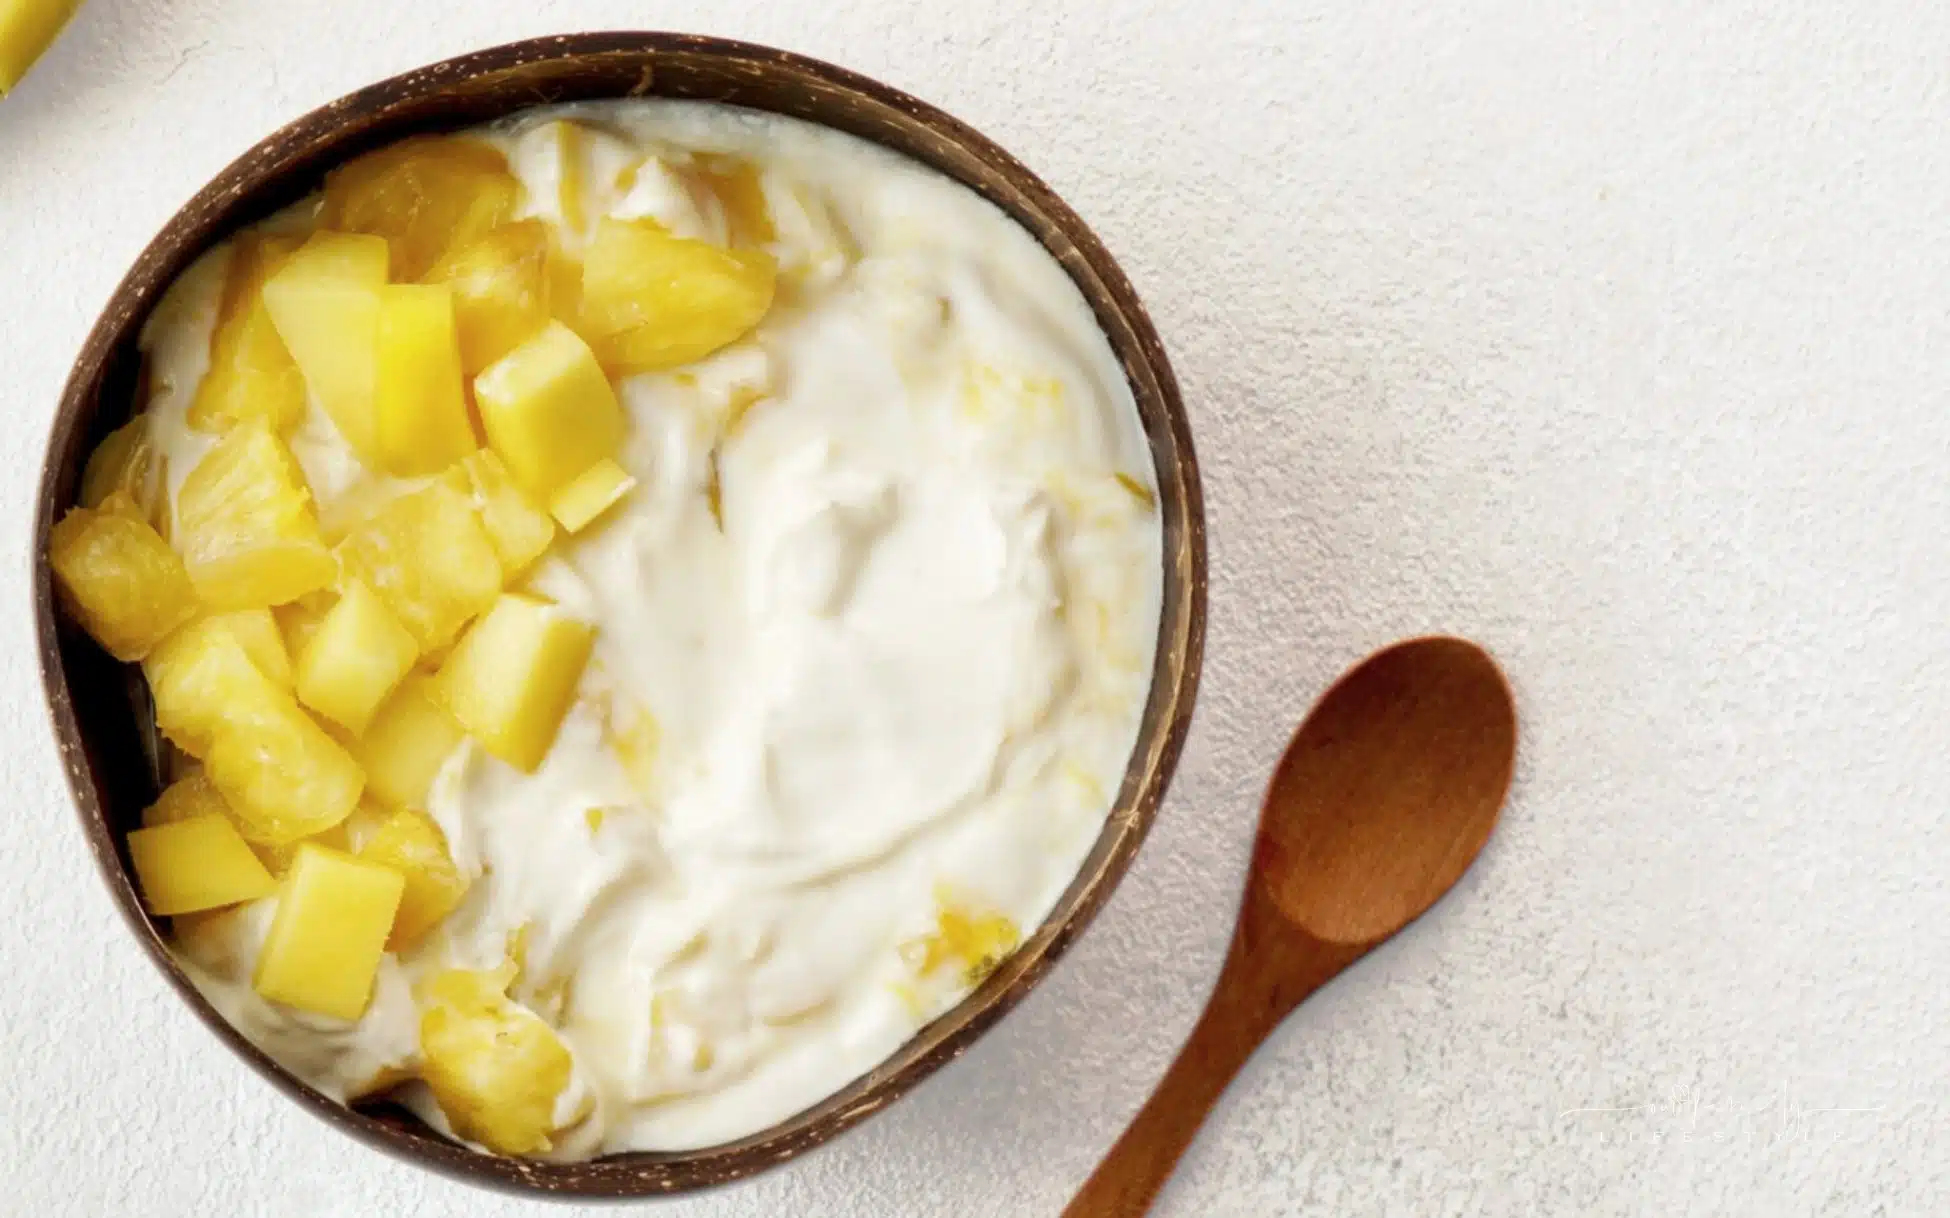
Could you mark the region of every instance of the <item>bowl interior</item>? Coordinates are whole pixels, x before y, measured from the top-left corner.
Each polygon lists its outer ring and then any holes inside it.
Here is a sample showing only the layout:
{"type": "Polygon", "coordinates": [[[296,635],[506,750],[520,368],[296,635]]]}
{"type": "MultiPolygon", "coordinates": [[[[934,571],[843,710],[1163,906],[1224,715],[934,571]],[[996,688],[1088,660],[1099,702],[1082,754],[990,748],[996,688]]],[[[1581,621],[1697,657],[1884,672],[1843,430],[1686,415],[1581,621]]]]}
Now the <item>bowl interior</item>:
{"type": "Polygon", "coordinates": [[[965,1048],[1028,991],[1089,921],[1127,868],[1158,807],[1189,723],[1201,659],[1205,593],[1204,513],[1188,425],[1162,345],[1129,283],[1082,221],[1022,165],[965,125],[899,92],[830,65],[750,44],[668,34],[592,34],[513,44],[444,62],[370,87],[312,113],[251,149],[188,203],[138,259],[87,340],[60,403],[46,459],[36,524],[35,608],[42,669],[61,755],[90,844],[119,908],[159,967],[204,1021],[259,1072],[325,1119],[375,1146],[474,1182],[561,1195],[625,1197],[684,1191],[745,1176],[817,1145],[890,1103],[965,1048]],[[158,789],[139,679],[59,619],[44,553],[50,526],[75,500],[84,458],[106,433],[130,417],[137,393],[139,328],[161,293],[197,255],[228,233],[316,190],[325,170],[353,155],[414,133],[476,125],[535,105],[589,99],[650,96],[708,100],[786,114],[844,130],[907,154],[965,183],[1010,213],[1059,259],[1088,300],[1130,379],[1156,466],[1164,537],[1163,610],[1150,694],[1135,751],[1104,832],[1048,920],[977,990],[870,1073],[798,1117],[738,1142],[696,1152],[619,1154],[587,1163],[556,1165],[492,1158],[447,1142],[396,1105],[347,1110],[300,1083],[235,1033],[196,992],[168,954],[132,883],[122,840],[158,789]]]}

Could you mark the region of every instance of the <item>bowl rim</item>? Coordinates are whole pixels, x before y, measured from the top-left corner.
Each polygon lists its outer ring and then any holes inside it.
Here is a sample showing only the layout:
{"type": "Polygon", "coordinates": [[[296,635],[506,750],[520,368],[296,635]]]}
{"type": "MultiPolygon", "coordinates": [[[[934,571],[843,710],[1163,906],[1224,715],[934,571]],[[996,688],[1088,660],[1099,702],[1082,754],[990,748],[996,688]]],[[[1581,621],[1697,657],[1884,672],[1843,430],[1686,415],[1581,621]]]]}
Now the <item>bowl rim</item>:
{"type": "MultiPolygon", "coordinates": [[[[535,38],[477,50],[387,78],[320,106],[280,128],[231,162],[169,218],[111,292],[63,388],[45,448],[34,521],[31,588],[40,674],[62,769],[94,861],[121,917],[157,969],[203,1024],[260,1076],[326,1123],[394,1157],[474,1185],[559,1200],[626,1199],[685,1193],[742,1179],[824,1144],[900,1098],[966,1050],[1037,985],[1099,912],[1127,871],[1157,814],[1189,732],[1202,665],[1207,593],[1207,562],[1203,497],[1189,422],[1164,346],[1133,287],[1091,228],[1027,167],[966,123],[889,85],[821,60],[749,42],[671,32],[609,31],[535,38]],[[196,989],[141,905],[77,715],[47,549],[51,527],[69,505],[85,456],[78,433],[99,413],[119,417],[116,404],[91,410],[111,362],[130,348],[160,294],[192,259],[253,215],[241,214],[263,190],[307,172],[297,164],[306,147],[324,145],[327,165],[357,154],[359,117],[409,99],[430,104],[456,87],[532,67],[602,56],[642,59],[640,87],[610,97],[654,96],[658,56],[692,56],[755,72],[782,71],[873,107],[897,112],[993,170],[1066,241],[1064,250],[986,188],[908,149],[897,149],[989,197],[1037,237],[1090,299],[1082,274],[1093,277],[1106,298],[1091,307],[1114,310],[1137,350],[1117,350],[1142,408],[1144,373],[1159,417],[1144,423],[1165,511],[1177,513],[1177,546],[1168,529],[1162,572],[1166,597],[1144,719],[1117,798],[1095,845],[1047,918],[984,984],[925,1026],[880,1064],[806,1111],[746,1138],[693,1151],[625,1153],[572,1164],[484,1155],[407,1122],[342,1105],[310,1087],[244,1038],[196,989]],[[1158,428],[1163,427],[1175,459],[1167,471],[1158,428]]],[[[383,143],[444,125],[438,121],[382,121],[383,143]]],[[[545,97],[500,111],[510,115],[555,100],[545,97]]]]}

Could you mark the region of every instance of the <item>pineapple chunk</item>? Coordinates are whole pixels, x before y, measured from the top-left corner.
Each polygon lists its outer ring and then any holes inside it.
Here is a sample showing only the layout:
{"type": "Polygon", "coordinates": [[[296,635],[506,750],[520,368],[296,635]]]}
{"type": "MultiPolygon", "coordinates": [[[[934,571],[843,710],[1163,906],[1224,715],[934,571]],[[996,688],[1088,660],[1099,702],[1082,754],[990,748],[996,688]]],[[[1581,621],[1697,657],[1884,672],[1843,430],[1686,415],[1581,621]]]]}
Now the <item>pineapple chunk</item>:
{"type": "Polygon", "coordinates": [[[432,976],[422,990],[421,1041],[424,1079],[456,1134],[504,1155],[528,1155],[550,1149],[557,1101],[572,1079],[573,1059],[567,1047],[540,1017],[505,997],[515,969],[506,965],[494,971],[449,970],[432,976]]]}
{"type": "Polygon", "coordinates": [[[525,772],[533,772],[547,754],[574,696],[593,644],[593,629],[543,602],[512,592],[504,595],[460,641],[434,679],[434,696],[490,754],[525,772]]]}
{"type": "Polygon", "coordinates": [[[506,579],[510,581],[544,553],[555,537],[555,524],[513,480],[504,463],[489,449],[481,449],[458,462],[445,476],[450,485],[471,495],[477,512],[500,561],[506,579]]]}
{"type": "Polygon", "coordinates": [[[143,666],[151,691],[157,727],[175,744],[191,757],[206,757],[218,732],[228,726],[278,718],[290,703],[290,695],[264,674],[226,616],[203,618],[179,630],[148,657],[143,666]]]}
{"type": "Polygon", "coordinates": [[[410,631],[422,652],[438,651],[452,640],[464,624],[492,604],[501,587],[501,568],[491,541],[469,498],[447,483],[437,482],[391,501],[341,543],[338,552],[345,579],[362,579],[410,631]]]}
{"type": "Polygon", "coordinates": [[[677,237],[653,221],[606,218],[599,222],[585,253],[580,316],[604,366],[623,374],[666,369],[698,360],[750,333],[770,308],[776,287],[776,265],[770,254],[754,249],[727,250],[701,241],[677,237]]]}
{"type": "Polygon", "coordinates": [[[276,882],[227,817],[205,814],[133,831],[127,837],[130,857],[149,911],[159,916],[186,914],[257,899],[275,890],[276,882]]]}
{"type": "Polygon", "coordinates": [[[549,286],[550,238],[545,223],[532,219],[499,227],[468,244],[454,248],[428,273],[427,282],[448,284],[452,290],[463,372],[469,376],[477,374],[538,332],[551,319],[549,286]]]}
{"type": "Polygon", "coordinates": [[[467,409],[457,334],[453,293],[446,285],[402,285],[387,286],[380,293],[374,407],[377,452],[384,469],[399,476],[429,475],[475,450],[478,444],[467,409]]]}
{"type": "Polygon", "coordinates": [[[296,251],[264,285],[262,296],[277,333],[297,365],[310,392],[357,453],[371,463],[376,439],[373,417],[381,291],[386,282],[389,253],[386,243],[378,238],[334,232],[318,232],[296,251]]]}
{"type": "Polygon", "coordinates": [[[144,829],[214,815],[234,820],[231,809],[199,766],[172,783],[162,791],[156,801],[143,810],[141,821],[144,829]]]}
{"type": "Polygon", "coordinates": [[[352,579],[344,586],[339,600],[322,619],[297,659],[295,689],[300,702],[357,736],[364,732],[376,710],[411,669],[420,652],[415,638],[364,583],[352,579]]]}
{"type": "Polygon", "coordinates": [[[358,851],[361,858],[390,867],[405,876],[405,888],[387,945],[388,951],[408,951],[459,905],[471,882],[455,865],[440,827],[422,812],[402,809],[386,819],[358,851]]]}
{"type": "Polygon", "coordinates": [[[321,591],[287,604],[275,607],[271,612],[281,635],[287,656],[299,655],[336,601],[336,594],[321,591]]]}
{"type": "Polygon", "coordinates": [[[79,502],[82,507],[99,508],[118,491],[137,506],[137,517],[156,525],[160,517],[163,464],[149,437],[147,416],[139,413],[130,422],[110,433],[89,457],[84,469],[79,502]]]}
{"type": "Polygon", "coordinates": [[[630,475],[614,460],[607,458],[596,463],[556,493],[549,504],[551,513],[569,533],[578,533],[627,495],[636,484],[636,479],[630,475]]]}
{"type": "Polygon", "coordinates": [[[55,40],[79,6],[79,0],[14,0],[0,8],[0,96],[4,96],[17,85],[33,65],[55,40]]]}
{"type": "Polygon", "coordinates": [[[419,281],[451,247],[472,241],[512,217],[521,190],[503,154],[490,145],[461,136],[430,136],[405,140],[361,157],[327,176],[322,217],[328,227],[384,237],[394,249],[394,273],[399,282],[419,281]]]}
{"type": "Polygon", "coordinates": [[[393,808],[423,808],[431,783],[464,736],[460,727],[448,713],[433,701],[427,677],[409,677],[379,710],[356,746],[356,756],[367,773],[370,791],[393,808]]]}
{"type": "Polygon", "coordinates": [[[321,537],[304,476],[287,447],[261,419],[233,427],[187,475],[177,495],[175,538],[199,597],[215,609],[248,609],[282,604],[331,584],[337,568],[321,537]]]}
{"type": "Polygon", "coordinates": [[[476,399],[489,443],[526,490],[540,497],[548,496],[596,462],[615,455],[621,447],[626,426],[624,414],[596,358],[580,337],[558,322],[552,322],[537,335],[480,374],[475,383],[476,399]]]}
{"type": "Polygon", "coordinates": [[[236,240],[216,326],[211,339],[209,370],[199,385],[186,417],[191,427],[207,431],[223,431],[243,420],[262,419],[279,432],[287,431],[301,420],[307,407],[305,380],[278,333],[264,299],[264,286],[299,247],[291,238],[247,235],[236,240]]]}
{"type": "Polygon", "coordinates": [[[353,857],[331,848],[306,842],[298,850],[280,891],[278,906],[258,960],[254,980],[255,991],[271,1001],[336,1019],[355,1021],[364,1014],[406,882],[394,869],[353,857]]]}
{"type": "Polygon", "coordinates": [[[125,493],[110,494],[99,511],[79,507],[70,511],[51,531],[48,560],[74,614],[88,634],[119,661],[135,661],[146,657],[164,638],[198,612],[196,594],[182,560],[152,527],[134,514],[139,511],[125,493]]]}
{"type": "Polygon", "coordinates": [[[279,700],[253,710],[248,720],[233,716],[215,730],[205,759],[208,775],[235,812],[248,837],[268,845],[285,845],[323,832],[342,822],[357,804],[365,777],[352,757],[283,691],[275,691],[279,700]]]}
{"type": "Polygon", "coordinates": [[[255,609],[212,615],[208,620],[213,626],[230,632],[242,646],[254,666],[275,684],[284,689],[292,688],[294,676],[289,653],[276,620],[269,609],[255,609]]]}

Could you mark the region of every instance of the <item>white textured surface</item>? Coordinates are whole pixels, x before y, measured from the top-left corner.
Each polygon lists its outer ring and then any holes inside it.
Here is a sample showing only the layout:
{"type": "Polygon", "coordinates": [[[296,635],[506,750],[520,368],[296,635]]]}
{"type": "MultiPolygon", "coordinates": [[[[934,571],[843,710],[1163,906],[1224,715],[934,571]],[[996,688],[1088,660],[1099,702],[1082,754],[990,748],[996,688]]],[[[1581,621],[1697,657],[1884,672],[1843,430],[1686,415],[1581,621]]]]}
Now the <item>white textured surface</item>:
{"type": "Polygon", "coordinates": [[[0,1142],[5,1214],[478,1218],[566,1211],[477,1194],[381,1159],[287,1106],[204,1035],[126,940],[95,881],[58,780],[32,673],[23,567],[33,470],[65,364],[127,261],[200,182],[273,126],[380,75],[498,40],[571,28],[659,25],[749,37],[835,59],[917,92],[979,125],[1042,172],[1095,224],[1147,297],[1179,365],[1205,464],[1213,540],[1212,633],[1202,711],[1171,802],[1119,897],[1049,984],[969,1056],[884,1116],[794,1168],[659,1212],[968,1218],[1054,1214],[1163,1067],[1217,965],[1263,776],[1293,721],[1332,674],[1376,644],[1430,628],[1470,633],[1497,649],[1519,688],[1525,733],[1517,789],[1500,834],[1455,898],[1308,1007],[1246,1071],[1162,1203],[1165,1215],[1864,1215],[1950,1212],[1949,862],[1946,532],[1950,340],[1950,8],[1934,3],[1735,2],[1355,4],[1259,0],[1214,18],[1174,3],[944,5],[725,0],[707,3],[94,0],[34,79],[0,107],[1,486],[14,532],[6,589],[0,779],[14,796],[0,869],[0,1142]]]}

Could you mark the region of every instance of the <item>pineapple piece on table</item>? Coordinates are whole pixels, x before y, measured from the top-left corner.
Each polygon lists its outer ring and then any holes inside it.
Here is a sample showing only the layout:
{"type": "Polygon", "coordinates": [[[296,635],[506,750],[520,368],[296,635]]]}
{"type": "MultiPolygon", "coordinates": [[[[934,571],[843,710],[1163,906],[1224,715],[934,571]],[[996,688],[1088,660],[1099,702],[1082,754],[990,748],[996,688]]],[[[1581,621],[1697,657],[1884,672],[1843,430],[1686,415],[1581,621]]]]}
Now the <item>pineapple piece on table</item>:
{"type": "Polygon", "coordinates": [[[490,754],[524,772],[534,772],[549,751],[574,696],[593,646],[593,627],[566,615],[550,604],[517,593],[504,594],[460,641],[434,678],[434,696],[490,754]]]}
{"type": "Polygon", "coordinates": [[[384,237],[394,250],[393,274],[401,282],[419,281],[450,248],[470,242],[511,218],[521,191],[504,155],[491,145],[462,136],[427,136],[408,139],[368,154],[328,174],[324,191],[323,220],[327,227],[384,237]]]}
{"type": "Polygon", "coordinates": [[[742,338],[753,329],[770,309],[776,288],[777,267],[771,255],[756,249],[728,249],[672,234],[654,221],[606,218],[599,222],[585,254],[580,309],[582,325],[604,366],[621,374],[661,370],[694,362],[742,338]]]}
{"type": "Polygon", "coordinates": [[[286,445],[262,419],[233,426],[188,474],[177,494],[175,539],[200,599],[215,609],[253,609],[283,604],[330,585],[338,572],[331,553],[323,541],[303,473],[286,445]]]}
{"type": "Polygon", "coordinates": [[[148,417],[138,413],[130,422],[110,433],[91,454],[84,468],[79,501],[81,507],[100,508],[115,492],[121,492],[135,507],[135,516],[157,526],[161,517],[163,461],[155,451],[148,432],[148,417]]]}
{"type": "Polygon", "coordinates": [[[596,463],[556,493],[549,504],[551,513],[571,535],[580,532],[627,495],[637,481],[612,459],[605,459],[596,463]]]}
{"type": "Polygon", "coordinates": [[[127,838],[129,853],[147,908],[158,916],[188,914],[257,899],[274,891],[276,882],[228,818],[215,814],[204,814],[177,821],[135,830],[127,838]]]}
{"type": "Polygon", "coordinates": [[[555,537],[555,522],[516,484],[503,461],[490,449],[480,449],[462,460],[450,469],[444,479],[456,489],[469,494],[502,567],[505,579],[510,581],[544,553],[555,537]]]}
{"type": "Polygon", "coordinates": [[[493,971],[450,970],[433,975],[422,988],[421,1044],[423,1057],[422,1076],[456,1134],[507,1156],[534,1154],[550,1149],[558,1100],[573,1078],[573,1056],[557,1034],[538,1016],[505,996],[516,970],[508,964],[493,971]]]}
{"type": "Polygon", "coordinates": [[[140,508],[124,493],[110,494],[99,509],[73,508],[51,531],[48,560],[67,602],[84,630],[115,658],[125,662],[143,659],[172,632],[200,611],[196,593],[182,559],[139,514],[140,508]]]}
{"type": "Polygon", "coordinates": [[[179,630],[147,657],[143,665],[154,705],[157,728],[174,744],[192,757],[205,757],[219,731],[283,715],[287,706],[295,712],[289,693],[263,671],[227,615],[201,618],[179,630]]]}
{"type": "Polygon", "coordinates": [[[383,469],[403,477],[431,475],[476,449],[478,445],[466,404],[453,292],[445,285],[399,284],[381,289],[378,321],[374,409],[377,450],[383,469]]]}
{"type": "Polygon", "coordinates": [[[223,431],[243,420],[262,419],[278,432],[285,432],[300,422],[307,408],[306,381],[278,333],[264,299],[264,286],[298,248],[298,241],[285,237],[247,234],[236,239],[216,325],[211,340],[209,370],[199,385],[186,416],[191,427],[206,431],[223,431]]]}
{"type": "Polygon", "coordinates": [[[301,373],[308,389],[362,460],[376,464],[374,402],[382,289],[386,286],[390,254],[386,242],[376,237],[321,230],[310,238],[266,282],[261,294],[276,331],[301,373]]]}
{"type": "Polygon", "coordinates": [[[323,617],[296,660],[295,689],[300,702],[357,737],[365,731],[375,711],[411,669],[420,652],[413,636],[364,583],[353,579],[344,585],[339,600],[323,617]]]}
{"type": "Polygon", "coordinates": [[[291,1007],[342,1020],[356,1021],[365,1013],[405,885],[404,877],[393,869],[308,842],[300,846],[279,891],[278,905],[255,968],[254,987],[262,997],[291,1007]]]}
{"type": "Polygon", "coordinates": [[[79,0],[11,0],[0,8],[0,96],[4,96],[20,82],[32,66],[52,44],[79,6],[79,0]]]}
{"type": "Polygon", "coordinates": [[[396,952],[409,950],[458,906],[470,887],[470,878],[460,872],[450,854],[445,837],[438,825],[422,812],[402,808],[384,821],[358,851],[358,857],[393,868],[405,877],[405,888],[386,947],[396,952]]]}
{"type": "Polygon", "coordinates": [[[436,482],[389,502],[343,541],[337,549],[345,580],[361,580],[372,589],[414,637],[422,653],[435,652],[449,644],[465,624],[491,605],[501,589],[502,571],[497,555],[471,499],[447,482],[436,482]]]}
{"type": "Polygon", "coordinates": [[[475,383],[476,400],[490,445],[527,492],[545,499],[597,461],[614,456],[621,448],[627,422],[610,383],[587,344],[572,329],[553,321],[538,334],[480,374],[475,383]]]}
{"type": "Polygon", "coordinates": [[[459,725],[431,696],[430,677],[410,676],[380,708],[355,747],[355,756],[367,773],[371,793],[394,808],[422,809],[433,780],[465,735],[459,725]]]}
{"type": "Polygon", "coordinates": [[[472,377],[533,336],[550,320],[550,237],[545,223],[531,219],[501,226],[468,243],[451,249],[425,277],[429,283],[444,283],[452,289],[463,373],[472,377]]]}

